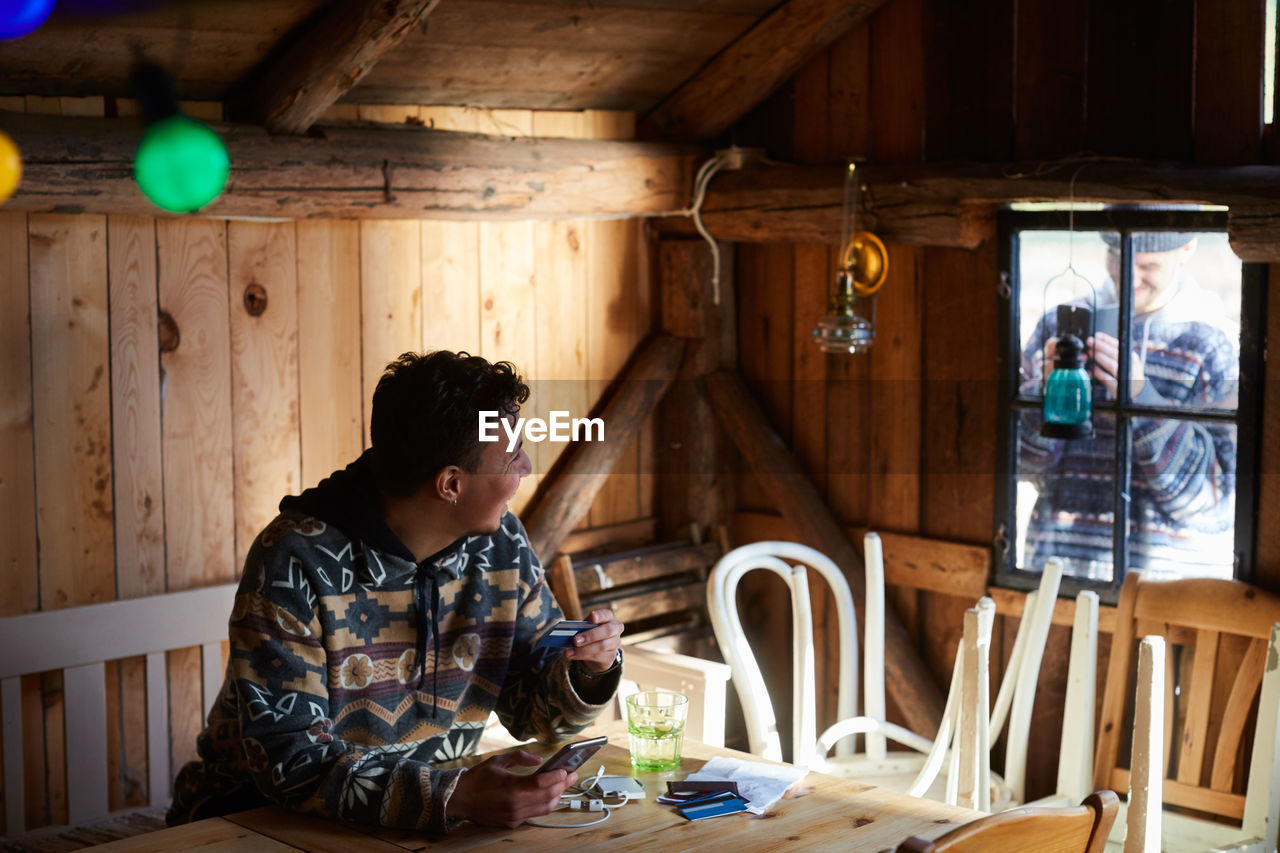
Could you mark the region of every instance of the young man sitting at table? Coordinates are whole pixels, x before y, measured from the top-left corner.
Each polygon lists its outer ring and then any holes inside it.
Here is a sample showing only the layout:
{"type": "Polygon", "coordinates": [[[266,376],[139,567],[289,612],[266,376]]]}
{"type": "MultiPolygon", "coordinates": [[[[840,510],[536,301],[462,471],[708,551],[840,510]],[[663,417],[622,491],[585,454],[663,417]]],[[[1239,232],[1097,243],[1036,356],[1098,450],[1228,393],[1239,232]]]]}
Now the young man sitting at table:
{"type": "Polygon", "coordinates": [[[493,757],[466,771],[432,766],[474,752],[491,710],[516,738],[564,739],[588,726],[612,699],[620,678],[622,626],[607,609],[591,613],[592,628],[563,653],[535,647],[535,637],[562,617],[520,522],[507,505],[531,465],[522,447],[479,441],[478,412],[497,410],[512,418],[530,392],[509,363],[442,351],[425,355],[405,354],[387,368],[374,393],[371,423],[372,449],[313,488],[281,500],[280,513],[258,536],[248,553],[230,621],[230,656],[226,679],[197,743],[199,758],[180,771],[167,821],[176,824],[274,803],[290,810],[352,822],[442,833],[459,820],[512,827],[553,810],[576,775],[560,770],[528,776],[508,769],[540,763],[524,751],[493,757]]]}

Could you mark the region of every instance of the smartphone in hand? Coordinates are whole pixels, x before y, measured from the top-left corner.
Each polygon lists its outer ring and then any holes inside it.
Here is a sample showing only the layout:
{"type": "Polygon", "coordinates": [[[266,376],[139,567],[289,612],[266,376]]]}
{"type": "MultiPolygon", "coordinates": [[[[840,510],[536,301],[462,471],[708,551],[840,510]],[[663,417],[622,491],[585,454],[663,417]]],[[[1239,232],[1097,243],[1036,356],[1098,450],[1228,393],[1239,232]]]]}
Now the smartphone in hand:
{"type": "Polygon", "coordinates": [[[536,772],[540,773],[560,769],[568,771],[575,771],[602,747],[607,741],[607,737],[599,737],[567,744],[540,766],[536,772]]]}

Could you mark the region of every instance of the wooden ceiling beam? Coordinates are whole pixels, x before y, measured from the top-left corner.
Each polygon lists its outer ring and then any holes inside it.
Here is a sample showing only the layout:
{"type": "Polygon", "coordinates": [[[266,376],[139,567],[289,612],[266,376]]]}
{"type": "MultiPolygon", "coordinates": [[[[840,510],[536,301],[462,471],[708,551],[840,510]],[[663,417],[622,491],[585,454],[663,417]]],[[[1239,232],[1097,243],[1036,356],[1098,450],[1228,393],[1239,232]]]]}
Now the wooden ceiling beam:
{"type": "MultiPolygon", "coordinates": [[[[1233,250],[1245,261],[1280,262],[1280,165],[1213,166],[1103,159],[1047,165],[1043,163],[943,163],[912,165],[870,165],[860,168],[863,182],[856,228],[875,231],[886,243],[973,248],[995,234],[997,210],[1006,203],[1038,201],[1060,203],[1072,195],[1079,202],[1128,203],[1190,203],[1229,206],[1228,230],[1233,250]]],[[[701,216],[709,232],[719,240],[737,242],[801,242],[838,243],[841,238],[844,166],[796,167],[757,167],[716,176],[705,197],[701,216]]],[[[656,223],[664,233],[695,234],[691,219],[670,216],[656,223]]]]}
{"type": "MultiPolygon", "coordinates": [[[[627,218],[656,215],[680,209],[686,204],[700,151],[663,143],[489,136],[414,128],[324,128],[309,136],[272,136],[253,126],[214,124],[230,151],[231,173],[225,193],[200,213],[211,217],[481,219],[627,218]]],[[[141,129],[135,120],[33,115],[0,111],[0,128],[15,140],[24,158],[23,184],[4,209],[46,212],[164,215],[143,196],[133,178],[133,159],[141,129]]]]}
{"type": "Polygon", "coordinates": [[[321,20],[304,22],[305,32],[289,34],[296,42],[264,70],[255,70],[251,79],[243,83],[244,96],[236,99],[232,114],[248,122],[258,124],[277,134],[304,134],[322,114],[360,81],[386,52],[394,47],[435,8],[439,0],[344,0],[333,4],[321,20]]]}
{"type": "Polygon", "coordinates": [[[742,36],[717,55],[645,118],[639,127],[642,137],[694,142],[714,139],[750,112],[793,75],[810,59],[872,14],[886,0],[789,0],[761,19],[742,36]]]}

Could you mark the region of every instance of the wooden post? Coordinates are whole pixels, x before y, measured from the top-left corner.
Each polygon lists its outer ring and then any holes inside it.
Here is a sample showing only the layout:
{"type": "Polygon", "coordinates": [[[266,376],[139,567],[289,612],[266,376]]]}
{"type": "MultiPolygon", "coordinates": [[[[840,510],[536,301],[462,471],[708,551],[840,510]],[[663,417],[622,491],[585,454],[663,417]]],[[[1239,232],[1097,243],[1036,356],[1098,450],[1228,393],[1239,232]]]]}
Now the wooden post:
{"type": "Polygon", "coordinates": [[[525,513],[525,522],[533,550],[549,562],[574,526],[587,512],[613,467],[674,380],[684,356],[686,341],[669,335],[661,335],[650,340],[633,360],[619,386],[593,415],[604,421],[606,441],[575,442],[564,453],[539,487],[525,513]]]}
{"type": "Polygon", "coordinates": [[[728,477],[732,447],[718,424],[701,386],[703,378],[713,371],[732,367],[736,362],[736,338],[734,321],[731,247],[721,245],[720,302],[715,305],[712,295],[712,256],[706,242],[672,238],[657,241],[657,267],[660,284],[663,332],[693,341],[680,375],[660,405],[659,496],[660,529],[662,538],[674,538],[691,523],[701,529],[725,522],[732,510],[732,478],[728,477]]]}
{"type": "MultiPolygon", "coordinates": [[[[860,620],[865,614],[865,582],[859,554],[818,493],[766,419],[740,377],[732,371],[720,371],[708,377],[706,387],[714,412],[745,458],[746,469],[764,478],[777,498],[778,507],[798,535],[798,539],[830,556],[847,575],[860,620]]],[[[944,698],[939,686],[918,654],[894,608],[885,613],[885,665],[888,689],[912,730],[928,735],[935,732],[942,717],[944,698]]]]}

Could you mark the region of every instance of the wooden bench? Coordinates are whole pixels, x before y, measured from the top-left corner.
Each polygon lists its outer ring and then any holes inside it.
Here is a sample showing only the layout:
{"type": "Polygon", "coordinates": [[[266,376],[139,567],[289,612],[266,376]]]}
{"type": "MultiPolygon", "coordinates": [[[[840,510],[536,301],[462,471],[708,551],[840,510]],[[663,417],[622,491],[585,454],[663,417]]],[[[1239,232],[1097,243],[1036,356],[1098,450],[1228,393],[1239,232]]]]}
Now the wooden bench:
{"type": "Polygon", "coordinates": [[[146,657],[146,730],[149,803],[154,807],[166,806],[170,798],[168,697],[165,652],[197,646],[202,648],[203,711],[207,714],[224,679],[221,644],[225,640],[236,587],[235,583],[183,592],[26,614],[0,619],[0,647],[11,652],[0,657],[0,713],[3,725],[3,770],[7,834],[14,837],[25,831],[21,681],[23,675],[62,670],[65,696],[65,742],[68,820],[76,826],[108,815],[107,703],[105,662],[140,656],[146,657]]]}
{"type": "Polygon", "coordinates": [[[727,550],[727,535],[723,528],[713,529],[711,538],[705,542],[698,529],[691,527],[687,539],[606,554],[559,555],[548,574],[552,589],[568,619],[579,619],[592,610],[609,608],[626,624],[623,683],[618,692],[619,700],[640,689],[662,689],[686,694],[690,701],[687,734],[691,739],[717,747],[724,746],[727,684],[731,673],[727,664],[707,658],[715,647],[706,605],[706,580],[713,566],[727,550]]]}

